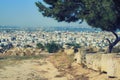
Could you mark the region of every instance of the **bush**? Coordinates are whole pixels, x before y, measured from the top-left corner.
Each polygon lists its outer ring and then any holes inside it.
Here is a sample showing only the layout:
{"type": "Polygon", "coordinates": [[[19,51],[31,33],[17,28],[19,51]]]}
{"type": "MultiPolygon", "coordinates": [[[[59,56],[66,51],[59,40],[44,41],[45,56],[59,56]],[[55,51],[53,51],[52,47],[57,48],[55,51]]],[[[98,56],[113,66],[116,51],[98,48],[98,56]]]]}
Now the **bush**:
{"type": "Polygon", "coordinates": [[[24,48],[32,48],[34,46],[32,46],[28,44],[29,45],[25,45],[24,48]]]}
{"type": "Polygon", "coordinates": [[[66,43],[66,45],[71,46],[73,46],[75,48],[80,48],[81,47],[80,44],[74,43],[66,43]]]}
{"type": "Polygon", "coordinates": [[[73,43],[67,43],[65,44],[71,47],[73,47],[75,53],[78,52],[78,48],[82,47],[79,45],[81,44],[73,43]]]}
{"type": "Polygon", "coordinates": [[[95,47],[90,47],[85,50],[87,53],[96,53],[97,52],[95,47]]]}
{"type": "Polygon", "coordinates": [[[44,50],[44,48],[43,44],[39,43],[36,44],[37,48],[44,50]]]}
{"type": "Polygon", "coordinates": [[[59,44],[54,43],[56,42],[50,42],[52,43],[47,43],[45,46],[45,47],[49,53],[52,53],[57,52],[63,47],[59,44]]]}
{"type": "Polygon", "coordinates": [[[112,52],[115,53],[120,53],[120,46],[117,46],[113,48],[112,52]]]}

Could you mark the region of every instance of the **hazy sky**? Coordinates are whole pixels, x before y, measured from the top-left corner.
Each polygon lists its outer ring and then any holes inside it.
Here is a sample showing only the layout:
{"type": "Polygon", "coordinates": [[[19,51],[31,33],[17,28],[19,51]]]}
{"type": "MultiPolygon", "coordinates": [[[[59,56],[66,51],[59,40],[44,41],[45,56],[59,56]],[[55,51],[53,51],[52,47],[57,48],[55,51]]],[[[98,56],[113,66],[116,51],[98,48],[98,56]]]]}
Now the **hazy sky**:
{"type": "Polygon", "coordinates": [[[89,26],[85,23],[84,23],[81,25],[77,23],[69,23],[61,22],[59,23],[53,19],[44,17],[39,13],[41,12],[38,12],[38,8],[36,7],[34,3],[37,1],[43,1],[41,0],[0,0],[0,25],[8,25],[13,26],[28,27],[33,27],[46,26],[50,27],[51,26],[78,26],[85,27],[89,26]]]}

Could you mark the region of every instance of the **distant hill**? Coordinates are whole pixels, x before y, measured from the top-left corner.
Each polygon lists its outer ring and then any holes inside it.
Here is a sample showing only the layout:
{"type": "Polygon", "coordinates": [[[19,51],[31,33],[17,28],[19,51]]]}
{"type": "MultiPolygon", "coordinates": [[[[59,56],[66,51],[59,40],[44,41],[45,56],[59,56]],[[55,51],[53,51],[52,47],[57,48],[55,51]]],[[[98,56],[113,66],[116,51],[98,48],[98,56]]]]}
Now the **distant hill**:
{"type": "Polygon", "coordinates": [[[39,30],[51,32],[52,31],[60,31],[67,32],[65,31],[76,32],[91,32],[102,31],[99,29],[87,28],[73,27],[24,27],[10,26],[0,26],[0,32],[5,31],[10,32],[15,30],[22,31],[20,30],[28,31],[32,32],[30,31],[38,31],[39,30]]]}
{"type": "Polygon", "coordinates": [[[64,31],[77,32],[91,32],[102,31],[99,29],[86,28],[74,27],[43,27],[41,28],[45,31],[64,31]]]}

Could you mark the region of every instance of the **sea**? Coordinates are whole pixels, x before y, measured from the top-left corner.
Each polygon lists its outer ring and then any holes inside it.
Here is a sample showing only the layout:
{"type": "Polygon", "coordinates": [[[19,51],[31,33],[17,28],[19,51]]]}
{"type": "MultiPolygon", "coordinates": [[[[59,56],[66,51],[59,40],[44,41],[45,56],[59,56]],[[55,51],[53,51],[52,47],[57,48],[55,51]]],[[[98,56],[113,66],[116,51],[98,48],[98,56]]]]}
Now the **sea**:
{"type": "Polygon", "coordinates": [[[79,27],[67,27],[69,26],[63,27],[57,27],[59,26],[51,27],[24,27],[10,26],[0,26],[0,32],[7,31],[8,32],[12,32],[16,30],[19,31],[24,31],[22,30],[31,32],[36,31],[44,31],[48,32],[59,31],[68,32],[66,31],[73,32],[100,32],[101,30],[100,29],[92,28],[85,28],[81,27],[83,28],[79,27]]]}

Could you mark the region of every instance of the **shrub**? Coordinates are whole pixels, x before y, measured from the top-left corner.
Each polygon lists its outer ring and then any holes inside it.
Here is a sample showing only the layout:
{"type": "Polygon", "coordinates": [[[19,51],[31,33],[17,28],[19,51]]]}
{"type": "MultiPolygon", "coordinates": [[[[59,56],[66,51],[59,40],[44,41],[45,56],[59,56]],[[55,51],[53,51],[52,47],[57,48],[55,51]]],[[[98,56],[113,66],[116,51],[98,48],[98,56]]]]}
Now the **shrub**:
{"type": "Polygon", "coordinates": [[[44,48],[43,44],[39,43],[36,44],[37,48],[44,50],[44,48]]]}
{"type": "Polygon", "coordinates": [[[25,48],[31,48],[34,47],[28,44],[23,47],[25,48]]]}
{"type": "Polygon", "coordinates": [[[120,53],[120,46],[115,46],[117,47],[114,47],[112,52],[115,53],[120,53]]]}
{"type": "Polygon", "coordinates": [[[78,52],[78,48],[82,47],[79,45],[81,44],[73,43],[67,43],[65,44],[71,47],[73,47],[75,53],[78,52]]]}
{"type": "Polygon", "coordinates": [[[76,43],[66,43],[66,45],[71,46],[73,46],[75,48],[80,48],[81,47],[80,44],[76,43]]]}
{"type": "Polygon", "coordinates": [[[85,50],[87,53],[96,53],[97,52],[95,47],[90,47],[85,50]]]}
{"type": "Polygon", "coordinates": [[[61,45],[54,42],[50,42],[52,43],[47,43],[45,46],[45,47],[49,53],[59,52],[58,51],[63,47],[61,45]]]}

